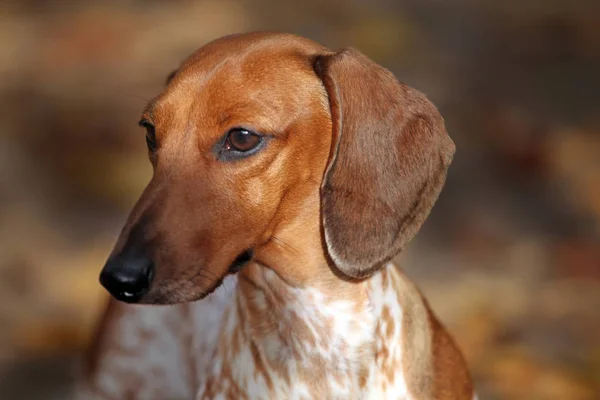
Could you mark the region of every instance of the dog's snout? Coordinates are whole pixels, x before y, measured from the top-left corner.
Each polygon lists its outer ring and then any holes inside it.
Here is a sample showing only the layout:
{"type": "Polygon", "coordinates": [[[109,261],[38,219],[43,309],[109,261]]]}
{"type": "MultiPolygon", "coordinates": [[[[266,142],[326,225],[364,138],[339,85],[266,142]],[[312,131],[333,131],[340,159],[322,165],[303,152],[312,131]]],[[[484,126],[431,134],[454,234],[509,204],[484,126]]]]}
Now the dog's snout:
{"type": "Polygon", "coordinates": [[[146,257],[117,257],[109,259],[103,269],[100,275],[100,282],[110,294],[118,300],[130,303],[137,303],[147,293],[150,288],[154,274],[154,265],[152,261],[146,257]]]}

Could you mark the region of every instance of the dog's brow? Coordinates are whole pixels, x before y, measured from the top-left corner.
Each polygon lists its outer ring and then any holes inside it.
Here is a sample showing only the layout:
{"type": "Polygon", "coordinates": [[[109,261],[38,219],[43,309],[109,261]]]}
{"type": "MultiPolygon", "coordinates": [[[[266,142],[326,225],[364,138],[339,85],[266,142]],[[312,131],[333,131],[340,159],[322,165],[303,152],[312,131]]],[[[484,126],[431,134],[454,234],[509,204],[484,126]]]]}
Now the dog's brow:
{"type": "Polygon", "coordinates": [[[155,99],[152,99],[147,105],[144,109],[142,113],[143,118],[151,120],[155,119],[154,118],[154,114],[156,107],[156,103],[155,99]]]}
{"type": "Polygon", "coordinates": [[[260,103],[255,101],[250,101],[246,102],[237,102],[223,109],[217,116],[216,122],[221,129],[229,127],[237,121],[242,125],[248,128],[256,129],[264,133],[274,134],[279,132],[278,124],[273,121],[273,116],[278,114],[278,109],[267,104],[260,103]]]}
{"type": "Polygon", "coordinates": [[[223,110],[219,113],[217,122],[219,126],[223,126],[233,121],[236,117],[245,112],[248,114],[254,114],[254,110],[255,110],[252,106],[247,103],[238,102],[230,106],[223,110]]]}

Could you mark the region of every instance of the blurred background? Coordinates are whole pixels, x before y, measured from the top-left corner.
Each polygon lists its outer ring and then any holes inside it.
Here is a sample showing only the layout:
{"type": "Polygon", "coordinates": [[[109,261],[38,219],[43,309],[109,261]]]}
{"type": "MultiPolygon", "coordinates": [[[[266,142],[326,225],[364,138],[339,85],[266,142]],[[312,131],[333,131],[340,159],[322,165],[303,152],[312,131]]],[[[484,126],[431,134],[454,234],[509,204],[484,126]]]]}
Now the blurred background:
{"type": "Polygon", "coordinates": [[[107,298],[96,279],[128,212],[149,179],[152,168],[146,158],[144,132],[136,124],[147,100],[159,93],[167,75],[192,51],[209,41],[229,33],[267,29],[287,31],[303,35],[336,49],[351,45],[394,72],[400,80],[426,93],[441,110],[458,150],[443,194],[421,233],[399,258],[409,275],[420,285],[439,316],[456,338],[470,363],[481,399],[589,400],[600,399],[600,7],[598,0],[536,0],[513,2],[462,0],[306,0],[286,3],[279,0],[141,1],[77,1],[24,0],[0,3],[0,399],[63,399],[68,396],[77,362],[107,298]]]}

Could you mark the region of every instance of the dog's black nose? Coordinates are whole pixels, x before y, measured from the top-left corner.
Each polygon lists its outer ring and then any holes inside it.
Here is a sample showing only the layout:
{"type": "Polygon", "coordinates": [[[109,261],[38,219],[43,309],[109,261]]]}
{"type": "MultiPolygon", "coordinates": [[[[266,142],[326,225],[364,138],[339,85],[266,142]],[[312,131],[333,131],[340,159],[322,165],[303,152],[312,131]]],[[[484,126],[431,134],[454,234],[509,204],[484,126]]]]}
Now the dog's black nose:
{"type": "Polygon", "coordinates": [[[109,293],[118,300],[130,303],[136,303],[149,291],[154,274],[154,266],[151,260],[145,257],[135,257],[131,258],[123,257],[110,258],[107,262],[100,275],[100,282],[109,293]]]}

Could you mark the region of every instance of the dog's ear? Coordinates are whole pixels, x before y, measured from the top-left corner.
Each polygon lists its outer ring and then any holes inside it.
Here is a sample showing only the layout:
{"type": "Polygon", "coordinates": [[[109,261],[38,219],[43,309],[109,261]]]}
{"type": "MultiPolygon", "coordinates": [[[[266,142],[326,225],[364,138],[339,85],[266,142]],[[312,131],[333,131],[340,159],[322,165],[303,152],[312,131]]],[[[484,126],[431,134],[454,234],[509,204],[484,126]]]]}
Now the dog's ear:
{"type": "Polygon", "coordinates": [[[322,55],[315,60],[315,71],[322,80],[329,98],[333,126],[332,147],[321,190],[322,223],[327,250],[336,267],[345,275],[352,278],[362,278],[368,276],[394,257],[413,237],[426,219],[444,184],[446,173],[455,151],[454,143],[446,133],[443,120],[436,108],[423,94],[397,81],[391,72],[375,63],[354,49],[347,49],[336,54],[322,55]]]}

